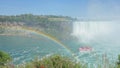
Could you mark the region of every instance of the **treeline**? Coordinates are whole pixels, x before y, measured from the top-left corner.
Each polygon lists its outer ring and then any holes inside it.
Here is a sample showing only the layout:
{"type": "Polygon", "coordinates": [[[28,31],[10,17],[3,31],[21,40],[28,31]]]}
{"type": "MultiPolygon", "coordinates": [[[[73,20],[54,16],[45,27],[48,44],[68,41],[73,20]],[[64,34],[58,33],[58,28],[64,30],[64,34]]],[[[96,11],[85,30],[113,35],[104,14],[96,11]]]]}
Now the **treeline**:
{"type": "Polygon", "coordinates": [[[36,29],[41,29],[39,30],[47,33],[51,35],[55,34],[53,35],[56,37],[57,37],[61,35],[62,36],[63,36],[67,37],[69,33],[70,35],[72,28],[72,22],[76,20],[77,19],[66,16],[61,16],[47,15],[40,15],[26,14],[23,14],[19,15],[14,15],[8,16],[4,15],[0,15],[0,25],[15,26],[19,25],[17,26],[23,26],[32,27],[36,29]]]}
{"type": "Polygon", "coordinates": [[[70,24],[67,24],[75,20],[75,18],[73,18],[66,16],[61,16],[47,15],[38,15],[26,14],[22,14],[20,15],[16,15],[12,16],[14,15],[10,16],[0,15],[0,24],[6,24],[11,25],[12,24],[17,25],[21,25],[34,27],[35,25],[35,27],[50,28],[55,28],[58,27],[56,28],[61,29],[61,26],[68,25],[70,24]]]}
{"type": "Polygon", "coordinates": [[[0,22],[11,22],[9,23],[18,22],[23,22],[27,25],[32,25],[36,24],[39,25],[41,23],[52,23],[56,22],[54,23],[63,22],[69,22],[74,20],[76,20],[72,18],[67,16],[61,16],[47,15],[38,15],[26,14],[22,14],[20,15],[14,15],[10,16],[0,15],[0,22]]]}

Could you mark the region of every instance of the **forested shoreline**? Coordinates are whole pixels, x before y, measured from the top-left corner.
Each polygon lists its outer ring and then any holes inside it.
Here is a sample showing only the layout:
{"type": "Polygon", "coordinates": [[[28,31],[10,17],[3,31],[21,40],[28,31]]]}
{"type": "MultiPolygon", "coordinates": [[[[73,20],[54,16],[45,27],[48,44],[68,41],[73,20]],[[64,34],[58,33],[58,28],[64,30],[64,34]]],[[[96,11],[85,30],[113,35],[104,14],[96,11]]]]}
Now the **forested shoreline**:
{"type": "Polygon", "coordinates": [[[20,15],[14,15],[8,16],[4,15],[0,15],[0,26],[12,27],[16,26],[14,27],[18,26],[27,27],[31,27],[36,30],[38,30],[44,32],[53,36],[61,39],[66,37],[67,38],[65,39],[69,38],[65,36],[67,36],[69,36],[72,31],[72,23],[78,19],[66,16],[62,16],[46,15],[40,15],[26,14],[22,14],[20,15]]]}

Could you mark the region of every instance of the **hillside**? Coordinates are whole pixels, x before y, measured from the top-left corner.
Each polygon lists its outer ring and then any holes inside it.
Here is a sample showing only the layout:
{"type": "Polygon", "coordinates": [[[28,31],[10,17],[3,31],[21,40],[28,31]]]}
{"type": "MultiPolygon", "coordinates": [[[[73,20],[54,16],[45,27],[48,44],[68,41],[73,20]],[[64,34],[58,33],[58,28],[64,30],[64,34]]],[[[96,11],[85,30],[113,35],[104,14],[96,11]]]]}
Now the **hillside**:
{"type": "Polygon", "coordinates": [[[0,15],[0,25],[9,26],[20,26],[31,27],[37,30],[39,30],[49,34],[56,37],[60,39],[63,38],[64,38],[70,34],[72,30],[72,22],[76,20],[77,19],[66,16],[61,16],[47,15],[39,15],[25,14],[20,14],[22,15],[18,15],[10,16],[0,15]]]}

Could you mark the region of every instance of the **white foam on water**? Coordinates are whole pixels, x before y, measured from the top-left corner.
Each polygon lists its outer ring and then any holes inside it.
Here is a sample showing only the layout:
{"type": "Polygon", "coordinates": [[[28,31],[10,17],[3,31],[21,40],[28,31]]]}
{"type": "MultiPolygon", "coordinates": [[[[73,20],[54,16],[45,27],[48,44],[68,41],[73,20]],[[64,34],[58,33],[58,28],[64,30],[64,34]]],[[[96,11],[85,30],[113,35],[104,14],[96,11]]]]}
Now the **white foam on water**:
{"type": "Polygon", "coordinates": [[[83,46],[90,46],[95,49],[95,53],[94,54],[90,53],[92,54],[86,56],[86,55],[81,53],[80,52],[79,57],[82,61],[82,58],[84,62],[92,64],[91,63],[90,61],[93,61],[92,58],[95,59],[95,57],[97,57],[99,58],[92,63],[95,64],[95,62],[101,63],[100,61],[102,60],[102,56],[106,54],[108,59],[110,60],[108,61],[115,62],[117,59],[117,57],[119,53],[118,53],[120,49],[120,45],[119,47],[120,43],[120,23],[115,21],[76,21],[78,22],[74,22],[73,25],[73,30],[72,35],[77,38],[81,46],[81,44],[81,43],[85,43],[83,44],[82,45],[83,46]],[[92,60],[89,60],[90,59],[92,60]]]}

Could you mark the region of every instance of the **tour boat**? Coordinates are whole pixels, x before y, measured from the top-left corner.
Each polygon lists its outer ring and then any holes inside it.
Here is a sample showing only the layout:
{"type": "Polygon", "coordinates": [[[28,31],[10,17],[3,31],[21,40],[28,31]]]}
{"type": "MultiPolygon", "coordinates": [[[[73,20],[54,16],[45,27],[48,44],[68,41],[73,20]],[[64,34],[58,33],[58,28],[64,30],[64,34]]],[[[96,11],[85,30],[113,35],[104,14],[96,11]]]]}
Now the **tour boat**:
{"type": "Polygon", "coordinates": [[[79,50],[81,52],[89,52],[93,51],[92,47],[86,46],[84,47],[80,47],[79,50]]]}

